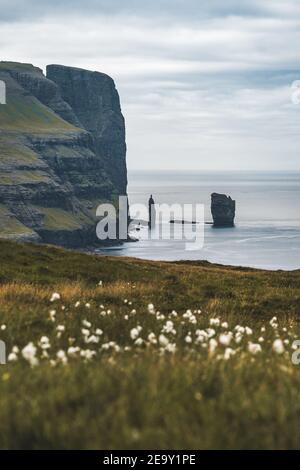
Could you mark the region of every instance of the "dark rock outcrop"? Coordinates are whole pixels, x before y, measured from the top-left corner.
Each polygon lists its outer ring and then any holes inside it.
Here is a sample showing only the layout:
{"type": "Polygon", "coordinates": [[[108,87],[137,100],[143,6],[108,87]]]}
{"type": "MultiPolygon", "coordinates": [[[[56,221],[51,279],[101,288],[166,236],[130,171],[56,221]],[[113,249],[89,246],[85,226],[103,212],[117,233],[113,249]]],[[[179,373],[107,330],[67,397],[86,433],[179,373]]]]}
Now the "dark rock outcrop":
{"type": "Polygon", "coordinates": [[[231,199],[231,197],[223,194],[213,193],[211,196],[211,211],[213,219],[214,225],[216,227],[233,227],[234,225],[235,211],[236,205],[235,201],[231,199]]]}
{"type": "Polygon", "coordinates": [[[93,79],[83,79],[84,85],[78,87],[78,73],[84,77],[93,77],[94,73],[66,67],[55,66],[55,75],[57,70],[63,70],[64,80],[53,81],[45,77],[40,69],[27,64],[0,62],[0,80],[5,80],[7,91],[7,104],[0,107],[0,237],[46,242],[75,247],[97,242],[95,227],[97,222],[95,215],[96,207],[102,202],[113,202],[119,194],[126,194],[127,183],[125,129],[117,92],[111,79],[106,76],[104,82],[96,80],[98,86],[93,86],[93,79]]]}

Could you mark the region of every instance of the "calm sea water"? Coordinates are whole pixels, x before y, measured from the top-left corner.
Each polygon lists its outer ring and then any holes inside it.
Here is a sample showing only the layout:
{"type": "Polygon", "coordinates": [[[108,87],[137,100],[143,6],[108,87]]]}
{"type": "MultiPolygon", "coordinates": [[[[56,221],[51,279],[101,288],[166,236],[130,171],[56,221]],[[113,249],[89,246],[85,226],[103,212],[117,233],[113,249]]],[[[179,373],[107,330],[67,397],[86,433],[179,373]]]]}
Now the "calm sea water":
{"type": "MultiPolygon", "coordinates": [[[[173,172],[162,171],[156,172],[137,171],[129,173],[129,204],[142,203],[146,204],[151,193],[156,203],[205,204],[205,221],[211,221],[210,206],[210,196],[213,191],[227,194],[237,201],[236,224],[235,228],[215,229],[209,225],[205,226],[204,248],[194,251],[186,251],[184,241],[172,240],[149,240],[146,227],[136,234],[141,240],[135,243],[125,243],[120,247],[100,250],[101,253],[120,256],[131,256],[145,259],[160,260],[206,260],[217,263],[271,269],[300,269],[300,173],[222,172],[173,172]]],[[[182,229],[180,225],[175,230],[182,229]]],[[[190,230],[196,230],[191,225],[190,230]]],[[[166,219],[163,223],[169,223],[166,219]]]]}

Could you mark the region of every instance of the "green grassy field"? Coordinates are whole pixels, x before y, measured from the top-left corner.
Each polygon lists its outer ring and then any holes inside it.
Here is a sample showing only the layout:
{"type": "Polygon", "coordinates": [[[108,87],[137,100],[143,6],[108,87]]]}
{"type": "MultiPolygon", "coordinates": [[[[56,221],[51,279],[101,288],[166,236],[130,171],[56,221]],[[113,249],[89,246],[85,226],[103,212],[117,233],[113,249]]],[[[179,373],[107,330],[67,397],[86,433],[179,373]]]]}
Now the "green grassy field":
{"type": "Polygon", "coordinates": [[[269,272],[219,266],[203,262],[164,263],[122,258],[99,257],[48,247],[25,245],[2,241],[0,245],[0,337],[6,344],[9,363],[0,366],[0,448],[95,449],[291,449],[300,448],[300,366],[292,364],[293,343],[300,335],[300,272],[269,272]]]}

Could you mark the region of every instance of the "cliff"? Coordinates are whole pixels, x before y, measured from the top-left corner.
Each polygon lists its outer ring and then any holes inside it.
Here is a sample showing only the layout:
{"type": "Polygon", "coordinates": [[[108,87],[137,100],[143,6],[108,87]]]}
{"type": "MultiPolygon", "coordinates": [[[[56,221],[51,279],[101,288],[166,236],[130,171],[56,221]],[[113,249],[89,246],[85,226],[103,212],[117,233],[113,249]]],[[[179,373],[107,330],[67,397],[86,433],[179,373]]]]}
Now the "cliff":
{"type": "Polygon", "coordinates": [[[5,81],[7,92],[7,104],[0,106],[0,237],[38,241],[76,247],[96,242],[95,227],[96,223],[95,214],[96,207],[102,202],[115,201],[119,194],[126,194],[127,181],[125,131],[124,119],[121,112],[118,93],[112,79],[104,74],[60,66],[49,66],[46,78],[40,69],[28,64],[0,62],[0,80],[5,81]]]}

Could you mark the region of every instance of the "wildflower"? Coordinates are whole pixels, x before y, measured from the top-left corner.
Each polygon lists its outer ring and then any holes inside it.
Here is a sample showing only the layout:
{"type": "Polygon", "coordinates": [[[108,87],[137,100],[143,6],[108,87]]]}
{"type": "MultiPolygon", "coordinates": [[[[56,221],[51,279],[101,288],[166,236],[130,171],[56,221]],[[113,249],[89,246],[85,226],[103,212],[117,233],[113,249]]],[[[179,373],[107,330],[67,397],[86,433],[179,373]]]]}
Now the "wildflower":
{"type": "Polygon", "coordinates": [[[221,325],[222,328],[227,329],[228,329],[228,322],[223,322],[221,325]]]}
{"type": "Polygon", "coordinates": [[[85,306],[86,308],[90,309],[91,308],[91,304],[90,303],[86,303],[85,306]]]}
{"type": "Polygon", "coordinates": [[[258,344],[249,342],[248,346],[248,350],[250,353],[255,355],[256,354],[259,352],[263,351],[262,350],[261,346],[258,344]]]}
{"type": "Polygon", "coordinates": [[[81,331],[82,335],[85,336],[89,336],[90,332],[88,329],[82,328],[81,331]]]}
{"type": "Polygon", "coordinates": [[[253,334],[253,330],[250,328],[246,326],[245,329],[245,333],[248,335],[252,335],[253,334]]]}
{"type": "Polygon", "coordinates": [[[220,319],[218,318],[211,318],[209,322],[210,326],[219,326],[220,324],[220,319]]]}
{"type": "Polygon", "coordinates": [[[283,354],[285,350],[284,347],[284,345],[281,339],[277,338],[273,343],[273,345],[272,347],[273,351],[277,353],[278,354],[283,354]]]}
{"type": "Polygon", "coordinates": [[[134,308],[131,312],[132,315],[135,315],[136,314],[136,310],[134,308]]]}
{"type": "Polygon", "coordinates": [[[258,342],[262,343],[263,341],[264,343],[264,338],[262,337],[261,336],[258,340],[258,342]]]}
{"type": "Polygon", "coordinates": [[[81,348],[77,347],[70,346],[67,351],[67,354],[71,357],[76,357],[80,351],[80,349],[81,348]]]}
{"type": "Polygon", "coordinates": [[[238,331],[235,336],[235,341],[238,345],[242,340],[243,336],[242,333],[241,333],[238,331]]]}
{"type": "Polygon", "coordinates": [[[192,339],[190,335],[187,335],[185,338],[185,342],[188,344],[192,343],[192,339]]]}
{"type": "Polygon", "coordinates": [[[128,315],[124,315],[124,320],[128,320],[129,319],[128,315]]]}
{"type": "Polygon", "coordinates": [[[261,328],[261,332],[265,332],[266,330],[266,329],[263,325],[261,328]]]}
{"type": "Polygon", "coordinates": [[[148,305],[148,312],[151,314],[155,314],[155,309],[153,304],[151,303],[149,304],[148,305]]]}
{"type": "Polygon", "coordinates": [[[176,311],[174,309],[170,314],[170,316],[177,317],[178,315],[176,311]]]}
{"type": "Polygon", "coordinates": [[[8,355],[8,362],[14,362],[18,360],[18,357],[16,353],[12,352],[8,355]]]}
{"type": "Polygon", "coordinates": [[[50,302],[53,302],[57,300],[60,300],[61,297],[59,293],[55,292],[54,292],[51,297],[50,300],[50,302]]]}
{"type": "Polygon", "coordinates": [[[78,308],[80,305],[80,301],[77,301],[75,304],[75,308],[78,308]]]}
{"type": "Polygon", "coordinates": [[[130,335],[130,336],[132,340],[136,340],[138,338],[139,334],[139,329],[137,328],[133,328],[132,330],[131,328],[130,335]]]}
{"type": "Polygon", "coordinates": [[[99,336],[103,335],[103,331],[101,329],[97,328],[95,332],[95,334],[99,336]]]}
{"type": "Polygon", "coordinates": [[[64,332],[65,330],[65,326],[63,325],[58,325],[56,328],[57,331],[60,332],[64,332]]]}
{"type": "Polygon", "coordinates": [[[81,350],[80,353],[81,357],[82,357],[86,360],[88,361],[92,359],[96,354],[96,352],[92,350],[86,349],[88,350],[81,350]]]}
{"type": "Polygon", "coordinates": [[[82,320],[82,325],[86,327],[87,328],[91,328],[92,324],[88,321],[86,320],[82,320]]]}
{"type": "Polygon", "coordinates": [[[227,360],[236,353],[236,351],[228,347],[228,348],[225,349],[224,356],[223,356],[225,360],[227,360]]]}
{"type": "Polygon", "coordinates": [[[101,279],[98,284],[98,286],[102,286],[103,285],[103,281],[101,279]]]}
{"type": "Polygon", "coordinates": [[[160,334],[159,338],[159,342],[162,347],[166,347],[168,345],[169,341],[167,337],[163,334],[160,334]]]}
{"type": "Polygon", "coordinates": [[[219,336],[219,340],[220,344],[225,345],[223,346],[228,346],[230,344],[232,337],[232,333],[224,334],[224,333],[219,336]]]}
{"type": "Polygon", "coordinates": [[[50,318],[51,321],[54,322],[55,322],[56,318],[56,310],[50,310],[49,314],[50,318]]]}
{"type": "Polygon", "coordinates": [[[173,354],[176,352],[176,344],[174,343],[168,343],[165,348],[165,352],[166,351],[173,354]]]}
{"type": "Polygon", "coordinates": [[[272,328],[276,329],[278,328],[277,317],[275,316],[269,321],[271,322],[269,322],[272,328]]]}
{"type": "Polygon", "coordinates": [[[135,341],[135,345],[140,346],[143,344],[143,339],[141,338],[137,338],[135,341]]]}
{"type": "Polygon", "coordinates": [[[19,350],[18,346],[13,346],[12,351],[13,353],[18,354],[19,352],[19,350]]]}
{"type": "Polygon", "coordinates": [[[85,341],[85,343],[92,343],[96,344],[99,343],[99,337],[95,335],[92,335],[88,337],[86,335],[84,339],[85,341]]]}
{"type": "Polygon", "coordinates": [[[50,344],[49,339],[47,336],[42,336],[39,341],[39,345],[41,348],[41,349],[45,350],[50,348],[50,344]]]}
{"type": "Polygon", "coordinates": [[[209,338],[213,337],[215,334],[216,333],[214,329],[210,328],[207,328],[206,330],[208,337],[209,338]]]}
{"type": "Polygon", "coordinates": [[[7,327],[5,326],[7,325],[3,324],[1,326],[1,331],[5,331],[7,327]]]}
{"type": "Polygon", "coordinates": [[[58,351],[56,355],[59,362],[60,362],[65,365],[68,361],[67,357],[65,353],[65,351],[61,350],[59,351],[58,351]]]}
{"type": "Polygon", "coordinates": [[[22,354],[23,358],[29,362],[31,366],[35,366],[38,365],[38,359],[34,356],[36,356],[37,349],[32,342],[29,342],[22,350],[22,354]]]}
{"type": "Polygon", "coordinates": [[[157,344],[157,341],[156,336],[152,331],[148,336],[148,341],[152,344],[157,344]]]}
{"type": "Polygon", "coordinates": [[[218,345],[217,341],[213,338],[212,337],[209,341],[209,352],[213,354],[216,349],[218,345]]]}

